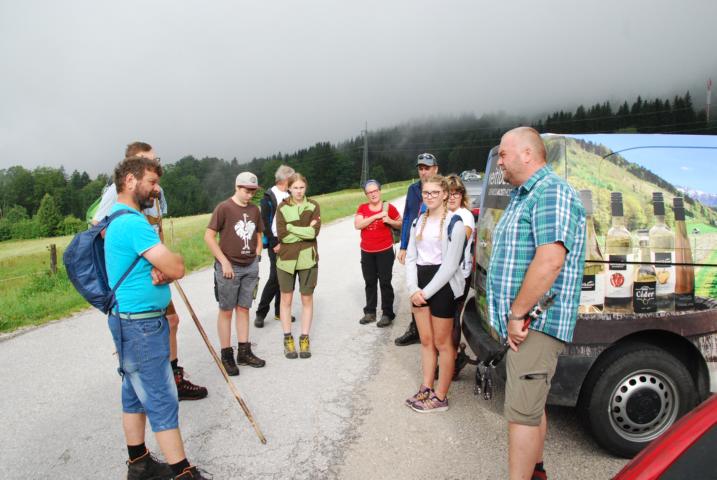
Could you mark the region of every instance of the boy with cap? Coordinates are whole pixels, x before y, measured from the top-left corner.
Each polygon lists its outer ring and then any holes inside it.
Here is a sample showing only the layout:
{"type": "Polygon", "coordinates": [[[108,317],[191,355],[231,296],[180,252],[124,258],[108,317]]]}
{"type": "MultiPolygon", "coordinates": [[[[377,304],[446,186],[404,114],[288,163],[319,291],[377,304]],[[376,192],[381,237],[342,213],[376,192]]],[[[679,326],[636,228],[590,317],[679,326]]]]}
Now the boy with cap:
{"type": "Polygon", "coordinates": [[[250,202],[258,187],[257,176],[250,172],[242,172],[236,178],[234,195],[217,206],[213,213],[204,237],[205,242],[216,259],[214,268],[215,294],[219,307],[218,321],[217,325],[221,348],[221,356],[223,365],[230,376],[240,375],[237,364],[258,368],[265,366],[265,361],[255,356],[251,350],[249,339],[249,313],[258,283],[259,268],[258,263],[261,258],[263,225],[259,208],[250,202]],[[237,358],[235,362],[231,345],[231,323],[233,310],[236,312],[236,329],[238,344],[237,358]],[[217,232],[220,236],[220,241],[216,240],[217,232]]]}

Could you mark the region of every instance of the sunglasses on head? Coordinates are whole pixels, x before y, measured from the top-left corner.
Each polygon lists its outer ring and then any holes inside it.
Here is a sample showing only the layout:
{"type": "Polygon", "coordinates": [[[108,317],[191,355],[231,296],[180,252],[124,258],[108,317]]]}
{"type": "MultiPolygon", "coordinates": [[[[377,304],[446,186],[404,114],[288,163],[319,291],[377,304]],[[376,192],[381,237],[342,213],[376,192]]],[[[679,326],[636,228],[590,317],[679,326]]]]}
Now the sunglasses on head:
{"type": "Polygon", "coordinates": [[[420,154],[418,155],[417,160],[434,160],[435,162],[435,158],[432,154],[428,153],[423,153],[425,154],[420,154]]]}

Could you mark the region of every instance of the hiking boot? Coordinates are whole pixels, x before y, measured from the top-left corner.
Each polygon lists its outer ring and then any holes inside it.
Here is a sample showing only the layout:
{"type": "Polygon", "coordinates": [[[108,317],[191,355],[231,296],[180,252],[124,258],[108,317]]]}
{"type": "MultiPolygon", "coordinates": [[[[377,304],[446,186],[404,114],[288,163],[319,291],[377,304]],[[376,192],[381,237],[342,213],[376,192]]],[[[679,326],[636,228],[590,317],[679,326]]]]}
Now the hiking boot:
{"type": "Polygon", "coordinates": [[[221,356],[222,364],[226,371],[229,376],[236,376],[240,373],[233,356],[233,351],[232,347],[221,348],[221,356]]]}
{"type": "Polygon", "coordinates": [[[376,321],[376,314],[369,313],[365,313],[364,315],[359,321],[360,324],[368,324],[376,321]]]}
{"type": "Polygon", "coordinates": [[[393,317],[386,314],[383,314],[377,324],[377,327],[382,328],[384,328],[390,326],[393,320],[393,317]]]}
{"type": "Polygon", "coordinates": [[[448,406],[447,397],[441,400],[434,394],[436,393],[432,393],[429,397],[423,400],[412,403],[410,406],[414,411],[421,413],[427,413],[442,412],[448,410],[448,406]]]}
{"type": "MultiPolygon", "coordinates": [[[[276,314],[274,316],[274,320],[278,321],[282,320],[280,318],[280,315],[276,314]]],[[[296,320],[296,317],[292,315],[291,317],[291,321],[293,324],[296,320]]]]}
{"type": "Polygon", "coordinates": [[[286,358],[291,359],[295,359],[299,356],[297,354],[293,337],[290,333],[284,336],[284,354],[286,358]]]}
{"type": "Polygon", "coordinates": [[[301,335],[299,340],[300,346],[300,354],[299,354],[301,358],[311,358],[310,344],[309,335],[301,335]]]}
{"type": "Polygon", "coordinates": [[[265,315],[256,314],[256,316],[254,322],[254,326],[257,328],[263,328],[264,326],[265,315]]]}
{"type": "Polygon", "coordinates": [[[395,339],[395,346],[407,346],[413,344],[420,343],[420,339],[418,331],[414,320],[412,320],[408,328],[405,333],[401,336],[395,339]]]}
{"type": "Polygon", "coordinates": [[[253,354],[250,341],[245,343],[238,343],[238,347],[236,360],[238,365],[248,365],[255,368],[259,368],[264,367],[266,362],[253,354]]]}
{"type": "Polygon", "coordinates": [[[418,401],[422,401],[424,400],[434,393],[432,388],[421,385],[417,393],[410,397],[406,399],[405,404],[410,407],[414,403],[418,401]]]}
{"type": "Polygon", "coordinates": [[[175,480],[210,480],[214,478],[205,472],[200,470],[196,466],[192,466],[183,470],[181,474],[174,477],[175,480]]]}
{"type": "Polygon", "coordinates": [[[170,480],[174,477],[169,465],[158,460],[147,450],[144,455],[132,461],[126,461],[128,467],[127,480],[143,480],[147,479],[166,480],[170,480]]]}
{"type": "Polygon", "coordinates": [[[208,393],[207,389],[204,387],[195,385],[186,379],[184,373],[184,369],[178,366],[177,368],[173,370],[175,381],[177,388],[179,401],[186,400],[198,400],[207,397],[208,393]]]}

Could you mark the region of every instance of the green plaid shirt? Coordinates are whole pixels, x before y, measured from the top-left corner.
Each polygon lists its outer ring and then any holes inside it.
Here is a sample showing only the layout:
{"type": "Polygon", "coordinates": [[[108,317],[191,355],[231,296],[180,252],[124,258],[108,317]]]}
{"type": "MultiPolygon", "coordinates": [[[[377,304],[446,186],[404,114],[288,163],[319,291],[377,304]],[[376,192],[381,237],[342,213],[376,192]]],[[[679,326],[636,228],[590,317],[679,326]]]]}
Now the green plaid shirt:
{"type": "Polygon", "coordinates": [[[507,337],[507,317],[510,308],[519,291],[526,273],[538,246],[562,241],[568,252],[562,269],[549,291],[556,294],[553,305],[531,324],[530,328],[544,333],[566,342],[572,341],[583,277],[586,221],[584,208],[576,192],[562,179],[546,166],[539,170],[522,185],[511,192],[511,199],[493,233],[493,244],[487,279],[487,299],[491,324],[502,337],[507,337]]]}

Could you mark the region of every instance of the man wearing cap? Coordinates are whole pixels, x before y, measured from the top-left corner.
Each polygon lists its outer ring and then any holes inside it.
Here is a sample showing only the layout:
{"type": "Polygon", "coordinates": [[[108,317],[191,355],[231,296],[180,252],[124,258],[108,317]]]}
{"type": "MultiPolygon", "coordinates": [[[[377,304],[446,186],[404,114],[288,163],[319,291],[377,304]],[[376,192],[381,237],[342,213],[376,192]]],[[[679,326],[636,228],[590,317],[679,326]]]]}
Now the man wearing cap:
{"type": "MultiPolygon", "coordinates": [[[[417,218],[422,206],[422,183],[432,176],[438,174],[438,163],[436,157],[429,153],[422,153],[417,156],[417,167],[419,176],[419,180],[408,187],[403,214],[403,221],[401,231],[400,249],[397,255],[397,259],[401,264],[405,264],[406,251],[409,239],[411,224],[417,218]]],[[[396,346],[405,346],[421,342],[416,325],[415,320],[412,316],[411,322],[405,333],[401,336],[395,339],[396,346]]]]}
{"type": "Polygon", "coordinates": [[[219,306],[218,323],[217,327],[221,348],[221,356],[223,365],[230,376],[240,375],[237,364],[251,366],[257,368],[264,366],[266,362],[253,354],[249,340],[249,313],[258,283],[259,267],[258,263],[261,258],[263,225],[259,208],[250,202],[258,187],[257,176],[250,172],[242,172],[236,178],[234,195],[217,206],[213,213],[204,237],[205,241],[216,260],[214,265],[215,295],[219,306]],[[233,310],[236,312],[236,331],[238,343],[237,357],[235,362],[231,345],[231,323],[233,310]],[[220,242],[216,240],[217,232],[220,236],[220,242]]]}

